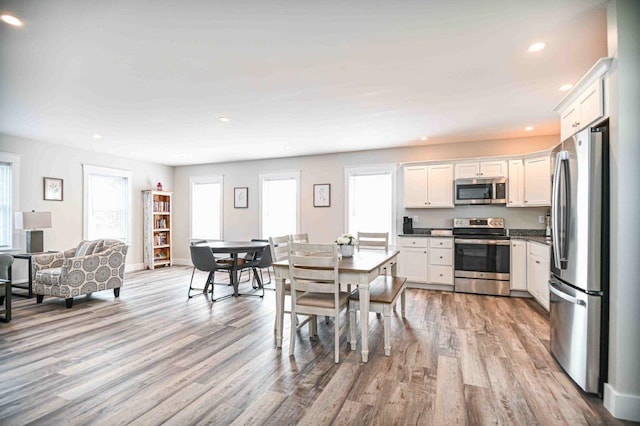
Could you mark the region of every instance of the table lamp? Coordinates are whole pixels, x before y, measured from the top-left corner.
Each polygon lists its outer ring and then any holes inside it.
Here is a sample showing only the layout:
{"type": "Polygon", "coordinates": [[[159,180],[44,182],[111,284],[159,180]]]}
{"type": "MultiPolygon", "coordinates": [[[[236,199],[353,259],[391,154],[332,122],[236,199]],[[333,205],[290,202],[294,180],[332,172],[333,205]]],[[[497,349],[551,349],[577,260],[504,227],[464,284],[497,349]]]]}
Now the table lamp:
{"type": "Polygon", "coordinates": [[[43,233],[42,229],[47,228],[51,228],[51,212],[37,212],[33,211],[27,212],[15,212],[15,229],[26,229],[26,252],[31,253],[38,253],[44,251],[43,237],[43,233]]]}

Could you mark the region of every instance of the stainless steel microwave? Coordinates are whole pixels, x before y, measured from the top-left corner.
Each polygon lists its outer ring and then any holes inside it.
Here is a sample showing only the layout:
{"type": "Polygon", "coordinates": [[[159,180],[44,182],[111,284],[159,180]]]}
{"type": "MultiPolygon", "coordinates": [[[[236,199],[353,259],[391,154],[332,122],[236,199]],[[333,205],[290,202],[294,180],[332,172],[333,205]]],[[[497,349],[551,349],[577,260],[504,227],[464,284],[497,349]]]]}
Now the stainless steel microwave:
{"type": "Polygon", "coordinates": [[[486,179],[482,178],[480,179],[457,179],[455,182],[455,204],[459,205],[470,204],[506,204],[507,192],[507,178],[494,178],[486,179]]]}

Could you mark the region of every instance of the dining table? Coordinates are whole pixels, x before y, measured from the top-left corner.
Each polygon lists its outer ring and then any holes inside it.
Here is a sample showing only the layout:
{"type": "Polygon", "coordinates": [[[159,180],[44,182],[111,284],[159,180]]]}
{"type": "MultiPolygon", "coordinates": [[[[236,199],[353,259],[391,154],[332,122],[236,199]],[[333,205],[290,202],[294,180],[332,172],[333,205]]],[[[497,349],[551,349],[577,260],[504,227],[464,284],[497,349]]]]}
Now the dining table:
{"type": "MultiPolygon", "coordinates": [[[[366,363],[368,359],[368,335],[370,295],[369,290],[370,283],[381,273],[389,273],[393,276],[397,276],[397,259],[399,251],[390,249],[386,250],[378,249],[356,249],[352,257],[341,257],[338,267],[339,280],[341,287],[348,291],[354,286],[358,287],[360,302],[360,324],[362,361],[366,363]]],[[[284,291],[285,281],[290,279],[288,260],[281,260],[273,263],[276,282],[276,347],[282,348],[284,313],[284,291]]]]}
{"type": "Polygon", "coordinates": [[[231,273],[231,280],[234,291],[233,296],[254,296],[254,294],[245,294],[239,293],[239,279],[238,275],[239,263],[239,254],[246,253],[256,253],[268,247],[268,242],[256,241],[234,241],[211,240],[197,244],[197,245],[209,246],[214,254],[226,254],[230,256],[232,264],[231,273]]]}

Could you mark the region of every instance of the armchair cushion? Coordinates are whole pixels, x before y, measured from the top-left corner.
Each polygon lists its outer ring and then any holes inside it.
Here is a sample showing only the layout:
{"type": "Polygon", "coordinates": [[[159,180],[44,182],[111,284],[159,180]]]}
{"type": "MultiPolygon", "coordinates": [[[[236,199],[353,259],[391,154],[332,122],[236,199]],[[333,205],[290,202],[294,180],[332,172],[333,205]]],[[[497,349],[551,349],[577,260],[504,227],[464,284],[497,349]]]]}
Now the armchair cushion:
{"type": "Polygon", "coordinates": [[[95,240],[93,241],[81,241],[78,246],[76,250],[75,256],[84,256],[93,254],[99,252],[102,248],[104,243],[103,240],[95,240]]]}
{"type": "Polygon", "coordinates": [[[61,268],[57,268],[43,269],[38,271],[36,274],[36,280],[44,284],[56,286],[60,286],[61,272],[61,268]]]}

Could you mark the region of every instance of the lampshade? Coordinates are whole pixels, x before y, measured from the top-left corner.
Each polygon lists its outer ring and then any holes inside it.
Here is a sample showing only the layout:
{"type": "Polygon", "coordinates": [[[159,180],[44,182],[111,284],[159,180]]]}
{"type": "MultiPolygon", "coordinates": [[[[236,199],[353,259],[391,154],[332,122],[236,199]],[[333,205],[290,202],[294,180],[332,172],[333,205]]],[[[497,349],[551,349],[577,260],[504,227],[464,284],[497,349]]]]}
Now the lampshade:
{"type": "Polygon", "coordinates": [[[51,228],[51,212],[39,212],[32,211],[28,212],[15,212],[15,229],[38,229],[51,228]]]}

